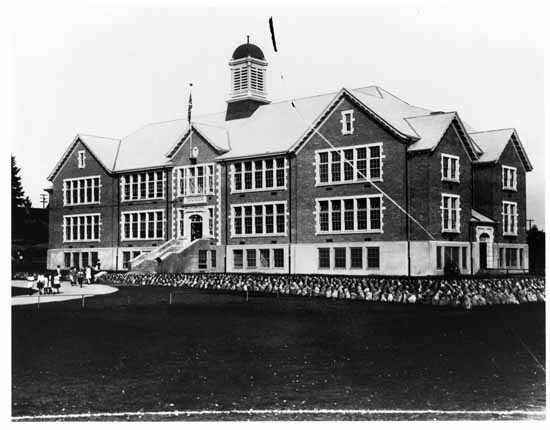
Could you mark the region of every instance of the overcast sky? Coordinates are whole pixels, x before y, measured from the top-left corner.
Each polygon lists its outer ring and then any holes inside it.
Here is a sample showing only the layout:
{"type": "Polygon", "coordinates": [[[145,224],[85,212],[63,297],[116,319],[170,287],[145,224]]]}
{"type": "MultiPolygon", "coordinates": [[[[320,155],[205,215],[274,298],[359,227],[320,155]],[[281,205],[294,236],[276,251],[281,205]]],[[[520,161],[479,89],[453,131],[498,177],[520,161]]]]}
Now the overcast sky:
{"type": "Polygon", "coordinates": [[[271,100],[275,101],[336,91],[342,87],[381,86],[410,103],[435,110],[458,111],[463,120],[479,131],[515,126],[535,169],[528,174],[527,197],[528,217],[544,228],[544,132],[543,19],[526,10],[470,9],[253,9],[249,8],[171,9],[105,8],[101,9],[34,9],[18,15],[15,22],[13,74],[14,84],[14,141],[12,149],[22,169],[23,183],[35,206],[39,206],[40,194],[48,184],[47,176],[77,132],[113,137],[123,137],[148,122],[186,117],[189,81],[194,83],[194,114],[223,111],[229,90],[228,61],[235,47],[246,40],[246,34],[263,49],[269,62],[268,89],[271,100]],[[272,14],[275,22],[279,53],[273,53],[267,21],[272,14]]]}

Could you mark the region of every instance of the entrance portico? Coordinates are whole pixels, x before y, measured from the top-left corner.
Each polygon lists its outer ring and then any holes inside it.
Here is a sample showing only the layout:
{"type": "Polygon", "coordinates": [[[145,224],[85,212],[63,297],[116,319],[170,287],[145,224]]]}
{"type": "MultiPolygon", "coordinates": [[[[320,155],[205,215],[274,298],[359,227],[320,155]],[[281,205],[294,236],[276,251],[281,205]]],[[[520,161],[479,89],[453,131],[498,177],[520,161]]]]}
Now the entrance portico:
{"type": "Polygon", "coordinates": [[[213,236],[212,228],[213,220],[213,207],[184,207],[176,209],[176,237],[181,240],[188,242],[191,242],[198,239],[207,239],[213,236]]]}

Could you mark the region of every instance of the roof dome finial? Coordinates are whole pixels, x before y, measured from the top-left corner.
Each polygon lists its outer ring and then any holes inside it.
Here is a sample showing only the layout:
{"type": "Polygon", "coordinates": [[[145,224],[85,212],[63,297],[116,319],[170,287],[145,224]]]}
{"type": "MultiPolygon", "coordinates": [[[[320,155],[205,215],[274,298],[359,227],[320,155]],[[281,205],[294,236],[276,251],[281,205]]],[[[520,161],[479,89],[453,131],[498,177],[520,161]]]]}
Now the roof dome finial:
{"type": "Polygon", "coordinates": [[[265,57],[261,49],[256,45],[250,42],[250,37],[248,34],[246,37],[246,43],[242,44],[237,47],[233,53],[231,60],[238,60],[244,58],[250,57],[254,58],[258,60],[265,61],[265,57]]]}

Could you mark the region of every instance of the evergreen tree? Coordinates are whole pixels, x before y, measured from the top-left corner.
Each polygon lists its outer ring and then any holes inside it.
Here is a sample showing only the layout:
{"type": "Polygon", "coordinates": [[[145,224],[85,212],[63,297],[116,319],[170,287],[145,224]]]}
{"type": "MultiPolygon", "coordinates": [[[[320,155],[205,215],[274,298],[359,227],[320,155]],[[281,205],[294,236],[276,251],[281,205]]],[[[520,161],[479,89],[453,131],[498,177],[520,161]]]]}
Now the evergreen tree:
{"type": "Polygon", "coordinates": [[[30,203],[30,198],[26,197],[23,189],[22,182],[20,174],[20,169],[16,163],[15,157],[11,154],[11,175],[12,179],[11,184],[12,208],[20,207],[24,207],[30,203]]]}

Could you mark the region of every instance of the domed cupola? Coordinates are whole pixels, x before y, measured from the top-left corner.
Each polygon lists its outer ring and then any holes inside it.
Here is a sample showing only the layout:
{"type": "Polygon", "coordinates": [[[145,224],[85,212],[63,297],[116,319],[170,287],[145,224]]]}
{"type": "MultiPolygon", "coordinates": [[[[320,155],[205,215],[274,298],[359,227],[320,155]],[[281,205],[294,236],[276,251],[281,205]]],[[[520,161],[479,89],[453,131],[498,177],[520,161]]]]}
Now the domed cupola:
{"type": "Polygon", "coordinates": [[[247,42],[237,47],[234,51],[229,63],[231,76],[230,93],[226,115],[227,120],[249,117],[260,106],[270,102],[267,98],[266,85],[266,70],[268,64],[262,51],[258,46],[249,42],[249,38],[247,35],[247,42]]]}

